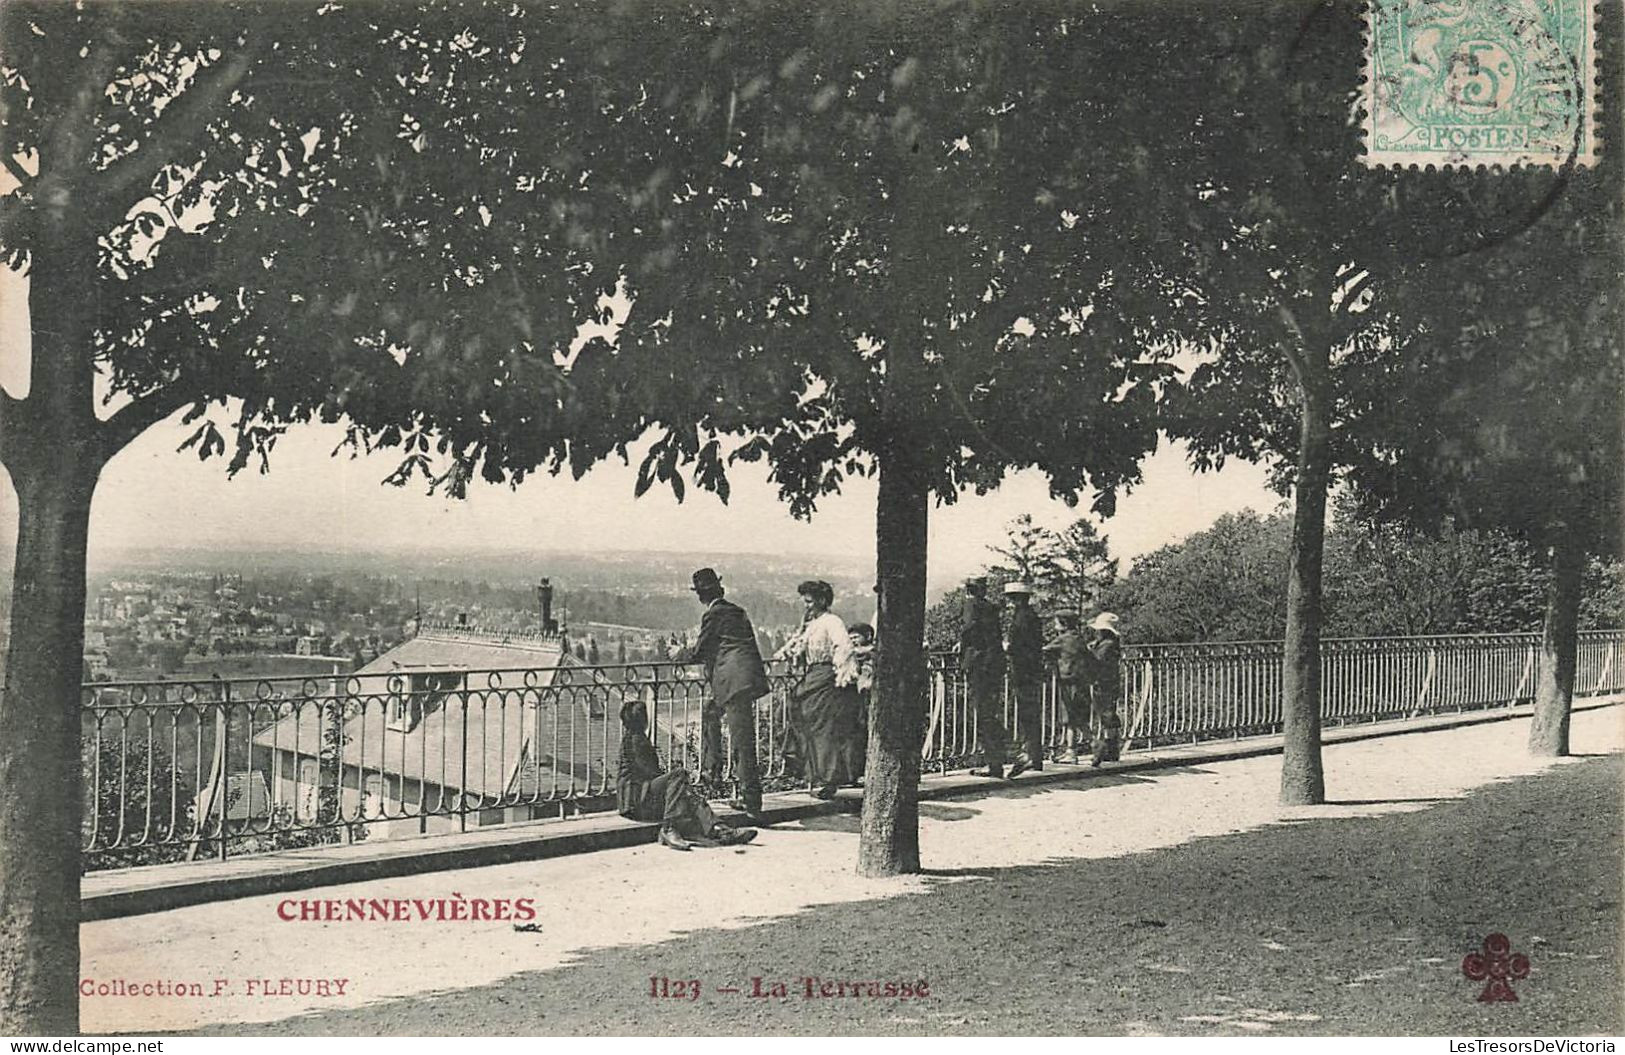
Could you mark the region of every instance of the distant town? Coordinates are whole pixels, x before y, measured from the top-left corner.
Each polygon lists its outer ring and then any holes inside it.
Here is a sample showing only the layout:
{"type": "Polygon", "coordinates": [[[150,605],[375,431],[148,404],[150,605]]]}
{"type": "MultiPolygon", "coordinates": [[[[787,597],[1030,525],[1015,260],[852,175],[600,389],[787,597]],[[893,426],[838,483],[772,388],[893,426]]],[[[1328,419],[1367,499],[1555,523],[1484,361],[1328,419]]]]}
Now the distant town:
{"type": "MultiPolygon", "coordinates": [[[[719,565],[732,594],[754,614],[764,647],[775,649],[800,618],[794,584],[816,572],[836,583],[853,618],[870,618],[873,599],[856,568],[817,572],[767,557],[640,554],[633,559],[580,555],[439,557],[393,561],[387,556],[296,554],[194,555],[145,553],[92,570],[87,583],[84,680],[91,683],[164,679],[278,677],[345,672],[365,665],[412,635],[419,625],[468,625],[487,630],[525,632],[542,628],[537,588],[545,577],[554,591],[553,610],[572,653],[584,662],[619,663],[663,659],[668,641],[693,633],[701,613],[688,587],[688,572],[704,563],[719,565]],[[515,568],[534,568],[535,575],[519,575],[515,568]]],[[[4,651],[9,599],[0,596],[0,656],[4,651]]]]}
{"type": "Polygon", "coordinates": [[[294,673],[326,663],[359,666],[400,641],[415,611],[411,600],[400,597],[399,584],[378,579],[338,580],[329,576],[272,576],[194,571],[109,579],[87,598],[84,677],[88,681],[142,680],[164,676],[194,674],[223,676],[294,673]]]}

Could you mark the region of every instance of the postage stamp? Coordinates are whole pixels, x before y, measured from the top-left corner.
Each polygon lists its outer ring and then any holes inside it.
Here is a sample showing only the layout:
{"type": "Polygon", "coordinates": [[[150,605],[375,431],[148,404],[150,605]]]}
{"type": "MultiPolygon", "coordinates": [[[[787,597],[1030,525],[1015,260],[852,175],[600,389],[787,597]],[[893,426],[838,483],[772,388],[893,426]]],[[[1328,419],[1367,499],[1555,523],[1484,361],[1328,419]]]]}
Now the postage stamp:
{"type": "Polygon", "coordinates": [[[1371,0],[1368,9],[1367,76],[1363,87],[1367,165],[1497,166],[1595,164],[1594,15],[1592,0],[1371,0]]]}

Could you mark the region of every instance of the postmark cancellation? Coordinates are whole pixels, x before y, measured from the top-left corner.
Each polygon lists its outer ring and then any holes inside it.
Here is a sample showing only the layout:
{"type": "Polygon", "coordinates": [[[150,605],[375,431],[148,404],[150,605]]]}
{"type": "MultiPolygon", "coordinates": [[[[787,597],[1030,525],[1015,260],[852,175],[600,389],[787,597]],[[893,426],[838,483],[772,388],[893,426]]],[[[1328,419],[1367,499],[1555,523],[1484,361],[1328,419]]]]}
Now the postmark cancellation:
{"type": "Polygon", "coordinates": [[[1367,0],[1367,73],[1364,84],[1365,163],[1370,166],[1559,166],[1595,164],[1596,128],[1595,12],[1592,0],[1367,0]]]}

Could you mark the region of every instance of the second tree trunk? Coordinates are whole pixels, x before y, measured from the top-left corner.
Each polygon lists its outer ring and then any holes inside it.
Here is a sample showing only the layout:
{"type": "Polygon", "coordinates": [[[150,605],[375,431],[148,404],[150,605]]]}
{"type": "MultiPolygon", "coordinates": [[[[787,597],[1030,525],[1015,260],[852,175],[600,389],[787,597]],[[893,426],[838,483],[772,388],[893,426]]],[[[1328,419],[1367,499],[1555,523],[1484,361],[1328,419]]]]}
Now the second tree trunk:
{"type": "Polygon", "coordinates": [[[1569,754],[1570,720],[1576,668],[1578,615],[1585,558],[1582,548],[1569,535],[1560,535],[1551,549],[1551,577],[1540,649],[1535,701],[1529,740],[1529,751],[1536,756],[1558,757],[1569,754]]]}
{"type": "Polygon", "coordinates": [[[873,699],[861,828],[859,873],[870,877],[919,872],[918,783],[926,698],[924,641],[928,492],[920,474],[898,456],[880,459],[876,538],[879,605],[873,699]]]}
{"type": "Polygon", "coordinates": [[[1285,805],[1319,804],[1326,800],[1321,754],[1321,687],[1320,646],[1325,512],[1330,473],[1329,430],[1320,400],[1306,395],[1302,402],[1293,525],[1289,562],[1282,688],[1283,753],[1279,801],[1285,805]]]}

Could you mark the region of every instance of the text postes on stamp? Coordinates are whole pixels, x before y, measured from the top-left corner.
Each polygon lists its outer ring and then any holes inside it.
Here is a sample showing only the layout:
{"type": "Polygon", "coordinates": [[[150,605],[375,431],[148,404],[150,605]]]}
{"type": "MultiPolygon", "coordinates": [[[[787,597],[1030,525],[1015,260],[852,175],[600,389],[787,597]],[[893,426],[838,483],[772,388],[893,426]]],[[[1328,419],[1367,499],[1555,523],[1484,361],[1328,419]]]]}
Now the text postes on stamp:
{"type": "Polygon", "coordinates": [[[1595,43],[1592,0],[1368,0],[1367,77],[1364,86],[1366,162],[1370,166],[1590,165],[1595,155],[1593,63],[1595,43]]]}

